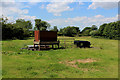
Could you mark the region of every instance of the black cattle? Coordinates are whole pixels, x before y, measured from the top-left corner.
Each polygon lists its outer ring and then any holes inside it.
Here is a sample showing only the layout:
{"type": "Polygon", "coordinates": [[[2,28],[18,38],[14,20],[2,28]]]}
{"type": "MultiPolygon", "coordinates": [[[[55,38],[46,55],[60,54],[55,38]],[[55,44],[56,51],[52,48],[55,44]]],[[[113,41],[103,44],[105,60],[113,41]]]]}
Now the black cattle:
{"type": "Polygon", "coordinates": [[[89,47],[90,49],[90,45],[91,45],[89,41],[83,41],[75,40],[74,43],[76,45],[78,45],[76,46],[81,48],[83,47],[86,48],[84,47],[89,47]]]}

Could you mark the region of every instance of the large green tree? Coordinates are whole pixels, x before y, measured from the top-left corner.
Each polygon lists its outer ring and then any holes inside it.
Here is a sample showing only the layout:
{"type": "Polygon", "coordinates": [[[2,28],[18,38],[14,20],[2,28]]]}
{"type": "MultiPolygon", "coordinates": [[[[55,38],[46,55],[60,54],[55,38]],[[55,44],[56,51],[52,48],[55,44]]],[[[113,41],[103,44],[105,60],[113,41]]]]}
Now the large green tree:
{"type": "Polygon", "coordinates": [[[105,23],[103,24],[99,27],[99,28],[98,32],[100,36],[104,36],[103,33],[104,30],[107,24],[105,23]]]}
{"type": "Polygon", "coordinates": [[[80,32],[79,27],[69,26],[66,27],[62,29],[60,29],[60,33],[61,31],[63,35],[67,36],[71,36],[78,35],[80,32]]]}
{"type": "Polygon", "coordinates": [[[81,31],[83,32],[81,32],[83,36],[91,36],[91,32],[93,34],[95,31],[96,30],[98,29],[96,25],[92,25],[92,27],[86,27],[81,31]]]}
{"type": "Polygon", "coordinates": [[[44,21],[43,21],[40,19],[35,19],[35,28],[37,28],[37,30],[45,30],[50,27],[50,24],[48,22],[44,21]]]}
{"type": "Polygon", "coordinates": [[[40,22],[41,24],[41,19],[35,19],[35,29],[36,27],[39,31],[41,26],[40,22]]]}
{"type": "Polygon", "coordinates": [[[15,25],[20,27],[28,29],[32,29],[32,25],[31,21],[26,21],[23,19],[18,19],[17,18],[16,23],[15,25]]]}
{"type": "Polygon", "coordinates": [[[58,31],[57,26],[54,26],[53,31],[58,31]]]}
{"type": "Polygon", "coordinates": [[[120,21],[116,21],[118,22],[113,22],[109,23],[105,24],[107,23],[101,25],[98,30],[98,33],[97,31],[95,35],[94,33],[94,38],[97,34],[97,36],[111,39],[120,39],[120,21]]]}
{"type": "Polygon", "coordinates": [[[92,25],[91,29],[93,30],[97,30],[98,29],[96,25],[92,25]]]}
{"type": "Polygon", "coordinates": [[[82,30],[81,34],[84,36],[90,36],[90,32],[92,31],[91,27],[86,27],[82,30]]]}
{"type": "Polygon", "coordinates": [[[16,20],[16,23],[8,23],[7,21],[8,19],[4,17],[0,18],[0,20],[1,23],[0,23],[2,26],[2,39],[24,39],[25,37],[29,37],[30,35],[29,30],[31,27],[31,22],[30,21],[26,21],[22,19],[20,19],[16,20]]]}
{"type": "Polygon", "coordinates": [[[82,33],[87,30],[90,30],[92,28],[90,27],[86,27],[80,32],[82,33]]]}

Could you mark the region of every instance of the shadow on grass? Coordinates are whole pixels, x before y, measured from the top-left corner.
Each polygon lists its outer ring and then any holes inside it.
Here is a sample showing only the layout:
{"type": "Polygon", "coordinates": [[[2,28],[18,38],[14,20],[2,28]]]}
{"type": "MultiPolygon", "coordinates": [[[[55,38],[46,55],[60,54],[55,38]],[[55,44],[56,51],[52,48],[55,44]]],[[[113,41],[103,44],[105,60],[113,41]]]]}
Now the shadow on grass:
{"type": "MultiPolygon", "coordinates": [[[[62,49],[60,50],[64,49],[68,49],[64,47],[60,47],[58,48],[41,48],[40,51],[53,50],[59,50],[62,49]]],[[[35,51],[39,51],[39,48],[38,47],[32,48],[34,47],[30,48],[22,48],[20,49],[25,49],[35,51]]],[[[84,48],[82,49],[86,48],[90,48],[93,49],[91,48],[95,49],[93,48],[98,49],[102,49],[98,47],[75,47],[78,48],[84,48]]]]}
{"type": "MultiPolygon", "coordinates": [[[[64,47],[59,47],[61,48],[41,48],[40,51],[52,50],[53,49],[54,50],[65,49],[64,47]]],[[[22,48],[20,49],[25,49],[35,51],[39,51],[39,48],[37,47],[33,48],[22,48]]]]}
{"type": "Polygon", "coordinates": [[[33,39],[33,37],[26,37],[22,39],[15,39],[17,38],[9,39],[4,39],[0,40],[1,41],[6,41],[17,40],[24,40],[33,39]]]}

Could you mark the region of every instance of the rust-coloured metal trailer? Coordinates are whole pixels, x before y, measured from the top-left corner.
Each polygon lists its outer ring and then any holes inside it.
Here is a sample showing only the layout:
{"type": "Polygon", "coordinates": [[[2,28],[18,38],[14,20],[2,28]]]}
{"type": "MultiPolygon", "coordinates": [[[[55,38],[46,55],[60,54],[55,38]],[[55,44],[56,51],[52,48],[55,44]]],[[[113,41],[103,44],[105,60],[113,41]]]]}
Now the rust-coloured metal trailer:
{"type": "Polygon", "coordinates": [[[59,43],[61,42],[57,41],[57,32],[55,31],[42,31],[36,30],[38,31],[34,31],[35,38],[34,43],[34,48],[36,44],[37,45],[39,46],[39,51],[40,49],[40,45],[45,45],[46,48],[46,45],[52,45],[52,48],[54,48],[53,45],[56,44],[58,45],[58,49],[59,47],[59,43]]]}

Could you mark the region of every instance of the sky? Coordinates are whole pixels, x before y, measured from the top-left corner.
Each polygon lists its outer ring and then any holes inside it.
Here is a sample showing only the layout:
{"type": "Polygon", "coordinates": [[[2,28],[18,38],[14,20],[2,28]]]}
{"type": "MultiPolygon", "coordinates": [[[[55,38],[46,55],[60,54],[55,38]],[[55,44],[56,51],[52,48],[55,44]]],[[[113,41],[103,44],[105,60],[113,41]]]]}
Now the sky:
{"type": "Polygon", "coordinates": [[[57,26],[59,29],[68,26],[76,26],[80,28],[80,30],[81,30],[86,27],[91,27],[93,25],[97,25],[98,27],[104,23],[107,23],[117,21],[118,19],[119,14],[118,13],[118,2],[116,1],[112,2],[108,1],[104,2],[98,2],[95,0],[93,0],[89,2],[84,2],[80,1],[80,2],[69,1],[58,2],[54,1],[50,2],[37,1],[33,2],[29,1],[26,2],[22,1],[24,2],[17,1],[19,2],[14,1],[16,0],[8,1],[5,0],[0,2],[1,6],[0,7],[0,15],[4,14],[3,15],[8,18],[9,22],[15,22],[15,20],[20,19],[31,20],[31,21],[34,27],[35,25],[34,19],[40,19],[44,21],[46,21],[51,24],[51,28],[53,28],[53,26],[57,26]]]}

